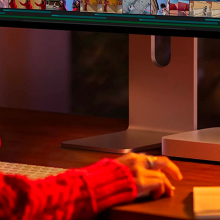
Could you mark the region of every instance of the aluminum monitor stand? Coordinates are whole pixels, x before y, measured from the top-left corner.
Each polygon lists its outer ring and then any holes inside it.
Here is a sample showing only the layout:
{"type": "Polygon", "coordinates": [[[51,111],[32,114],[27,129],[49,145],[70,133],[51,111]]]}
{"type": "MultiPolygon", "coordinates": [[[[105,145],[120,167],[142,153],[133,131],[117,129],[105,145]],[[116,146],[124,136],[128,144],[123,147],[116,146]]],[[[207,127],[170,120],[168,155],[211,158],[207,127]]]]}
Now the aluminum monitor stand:
{"type": "Polygon", "coordinates": [[[136,152],[154,148],[156,144],[161,143],[162,137],[166,135],[180,132],[193,130],[197,128],[197,39],[191,38],[171,37],[171,61],[167,66],[162,68],[155,64],[155,37],[142,35],[130,35],[129,40],[129,125],[128,129],[124,131],[97,136],[73,140],[62,142],[62,147],[117,153],[126,153],[132,151],[136,152]]]}

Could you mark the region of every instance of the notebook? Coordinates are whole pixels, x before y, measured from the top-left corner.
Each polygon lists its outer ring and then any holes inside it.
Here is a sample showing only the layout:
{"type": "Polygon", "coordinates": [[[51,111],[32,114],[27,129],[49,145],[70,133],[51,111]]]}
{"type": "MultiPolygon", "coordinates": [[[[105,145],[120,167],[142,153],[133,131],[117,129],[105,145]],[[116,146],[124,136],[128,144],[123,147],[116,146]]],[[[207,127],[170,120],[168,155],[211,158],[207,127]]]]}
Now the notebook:
{"type": "Polygon", "coordinates": [[[193,206],[194,214],[197,219],[220,219],[220,187],[194,187],[193,190],[193,206]]]}

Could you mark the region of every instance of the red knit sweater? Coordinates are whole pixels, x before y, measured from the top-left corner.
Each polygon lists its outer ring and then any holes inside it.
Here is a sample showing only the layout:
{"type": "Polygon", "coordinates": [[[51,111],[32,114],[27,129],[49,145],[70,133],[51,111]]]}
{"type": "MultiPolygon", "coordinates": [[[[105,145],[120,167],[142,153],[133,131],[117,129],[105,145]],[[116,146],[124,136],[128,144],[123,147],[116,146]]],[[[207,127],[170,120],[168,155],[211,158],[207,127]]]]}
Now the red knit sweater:
{"type": "Polygon", "coordinates": [[[72,169],[56,176],[50,176],[44,179],[37,180],[35,181],[27,179],[27,177],[19,175],[8,175],[0,174],[0,219],[15,220],[55,220],[90,219],[103,210],[113,205],[121,203],[129,202],[135,199],[137,195],[137,189],[132,175],[129,168],[111,159],[103,159],[97,163],[88,167],[81,169],[72,169]]]}

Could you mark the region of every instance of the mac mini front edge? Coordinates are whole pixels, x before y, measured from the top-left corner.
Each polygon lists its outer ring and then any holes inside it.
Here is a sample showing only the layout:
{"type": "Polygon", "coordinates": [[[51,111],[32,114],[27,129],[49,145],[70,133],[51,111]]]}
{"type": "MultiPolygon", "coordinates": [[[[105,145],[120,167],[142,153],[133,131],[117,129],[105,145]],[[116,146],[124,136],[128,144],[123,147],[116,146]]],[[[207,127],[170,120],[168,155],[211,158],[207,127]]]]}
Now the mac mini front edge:
{"type": "Polygon", "coordinates": [[[162,139],[162,155],[173,157],[195,159],[212,161],[216,161],[220,162],[220,130],[219,126],[214,128],[210,128],[192,131],[165,136],[162,139]]]}

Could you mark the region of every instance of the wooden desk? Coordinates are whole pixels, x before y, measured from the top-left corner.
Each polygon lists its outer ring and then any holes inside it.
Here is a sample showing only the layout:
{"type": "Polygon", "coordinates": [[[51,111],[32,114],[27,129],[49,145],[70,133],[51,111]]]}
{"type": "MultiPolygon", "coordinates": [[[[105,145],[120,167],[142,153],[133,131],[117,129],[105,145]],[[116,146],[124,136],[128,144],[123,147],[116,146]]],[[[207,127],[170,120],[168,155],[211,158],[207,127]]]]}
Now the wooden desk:
{"type": "MultiPolygon", "coordinates": [[[[77,168],[89,165],[105,157],[111,158],[115,158],[119,155],[96,152],[75,150],[60,148],[60,143],[65,140],[70,140],[72,139],[118,131],[126,129],[127,125],[127,120],[107,119],[103,119],[91,117],[76,116],[64,114],[39,112],[33,111],[17,110],[0,108],[0,134],[2,138],[2,147],[0,150],[0,160],[2,161],[23,163],[59,167],[69,168],[73,167],[77,168]]],[[[180,161],[175,161],[182,171],[184,178],[182,182],[171,181],[176,188],[175,198],[163,198],[156,201],[145,200],[141,202],[115,207],[105,212],[99,216],[99,219],[104,219],[115,220],[119,219],[136,220],[148,219],[152,220],[157,219],[193,219],[193,209],[192,190],[193,186],[216,186],[220,185],[220,166],[212,164],[180,161]]],[[[149,151],[148,153],[160,154],[160,149],[149,151]]]]}

